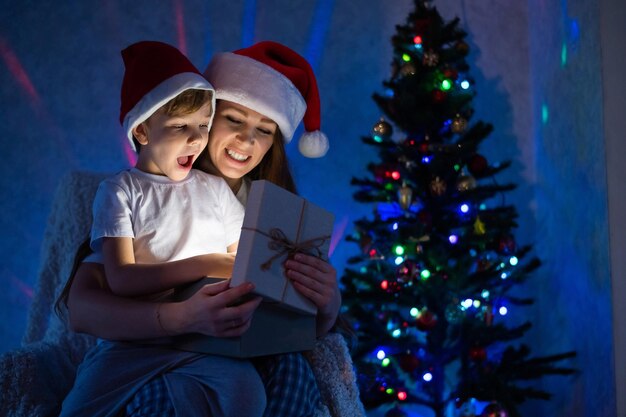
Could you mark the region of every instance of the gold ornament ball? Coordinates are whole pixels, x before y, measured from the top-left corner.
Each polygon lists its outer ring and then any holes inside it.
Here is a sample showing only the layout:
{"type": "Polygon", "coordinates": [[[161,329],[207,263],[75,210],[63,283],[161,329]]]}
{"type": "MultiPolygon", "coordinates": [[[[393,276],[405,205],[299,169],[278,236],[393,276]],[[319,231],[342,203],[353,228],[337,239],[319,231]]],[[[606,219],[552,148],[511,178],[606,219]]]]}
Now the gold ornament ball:
{"type": "Polygon", "coordinates": [[[455,45],[455,49],[460,53],[464,55],[466,55],[469,51],[469,46],[466,42],[462,41],[460,41],[455,45]]]}
{"type": "Polygon", "coordinates": [[[401,207],[406,210],[410,205],[411,205],[412,201],[413,190],[409,187],[405,185],[404,185],[398,189],[398,200],[401,207]]]}
{"type": "Polygon", "coordinates": [[[477,216],[473,226],[474,234],[479,235],[484,235],[486,232],[486,226],[484,222],[477,216]]]}
{"type": "Polygon", "coordinates": [[[393,131],[392,126],[387,122],[383,119],[382,119],[374,125],[372,130],[374,135],[386,140],[390,138],[391,138],[393,131]]]}
{"type": "Polygon", "coordinates": [[[458,191],[461,192],[465,192],[473,189],[476,188],[476,182],[475,178],[470,175],[461,175],[458,179],[456,185],[458,191]]]}
{"type": "Polygon", "coordinates": [[[465,131],[467,127],[467,120],[461,116],[457,115],[452,121],[451,128],[452,132],[457,133],[461,133],[465,131]]]}
{"type": "Polygon", "coordinates": [[[447,187],[446,182],[439,177],[435,177],[431,182],[430,185],[430,189],[433,194],[437,196],[442,196],[446,191],[447,187]]]}
{"type": "Polygon", "coordinates": [[[422,62],[424,65],[432,67],[437,65],[438,61],[439,61],[439,57],[434,51],[430,50],[426,52],[425,52],[422,58],[422,62]]]}
{"type": "Polygon", "coordinates": [[[416,71],[415,66],[411,63],[410,62],[403,65],[402,66],[400,70],[401,74],[404,76],[414,75],[416,71]]]}

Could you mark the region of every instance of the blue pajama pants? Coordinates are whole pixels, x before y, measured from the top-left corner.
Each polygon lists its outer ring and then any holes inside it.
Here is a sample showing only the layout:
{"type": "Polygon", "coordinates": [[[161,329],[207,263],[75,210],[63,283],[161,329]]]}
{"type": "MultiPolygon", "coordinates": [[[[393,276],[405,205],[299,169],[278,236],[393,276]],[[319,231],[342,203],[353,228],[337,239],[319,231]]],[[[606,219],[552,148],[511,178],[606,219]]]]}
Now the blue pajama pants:
{"type": "MultiPolygon", "coordinates": [[[[267,396],[267,405],[263,417],[306,417],[314,415],[321,402],[319,390],[310,366],[302,354],[296,353],[269,356],[254,359],[253,362],[264,384],[267,396]]],[[[170,398],[163,377],[157,376],[142,387],[126,406],[127,417],[175,417],[175,411],[170,398]]]]}

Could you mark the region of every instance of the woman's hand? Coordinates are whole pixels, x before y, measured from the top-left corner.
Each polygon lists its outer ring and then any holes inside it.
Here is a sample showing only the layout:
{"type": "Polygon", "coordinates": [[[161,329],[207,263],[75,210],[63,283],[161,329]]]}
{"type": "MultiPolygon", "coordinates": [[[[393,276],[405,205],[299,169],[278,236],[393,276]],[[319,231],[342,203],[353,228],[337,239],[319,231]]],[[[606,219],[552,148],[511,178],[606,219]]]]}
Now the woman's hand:
{"type": "Polygon", "coordinates": [[[79,267],[69,293],[68,303],[70,324],[73,330],[112,340],[135,340],[153,338],[193,332],[219,337],[230,337],[240,335],[248,329],[253,312],[262,300],[258,297],[250,298],[249,294],[255,287],[251,284],[245,284],[229,289],[229,280],[204,286],[195,294],[185,301],[156,303],[152,301],[115,296],[107,286],[103,264],[84,263],[79,267]],[[233,305],[243,296],[247,296],[245,302],[237,306],[233,305]]]}
{"type": "Polygon", "coordinates": [[[160,313],[161,323],[165,331],[177,334],[186,333],[199,333],[216,337],[230,337],[239,336],[245,332],[250,326],[252,316],[261,301],[261,297],[249,297],[248,295],[254,290],[254,285],[250,283],[245,283],[229,289],[229,280],[206,285],[190,298],[180,303],[162,303],[160,313]],[[245,296],[245,302],[240,300],[245,296]]]}
{"type": "Polygon", "coordinates": [[[334,324],[338,315],[341,304],[341,297],[336,276],[336,271],[334,267],[327,262],[316,257],[304,254],[296,254],[293,258],[285,261],[286,275],[292,282],[297,291],[312,301],[318,308],[317,330],[318,336],[324,335],[334,324]]]}

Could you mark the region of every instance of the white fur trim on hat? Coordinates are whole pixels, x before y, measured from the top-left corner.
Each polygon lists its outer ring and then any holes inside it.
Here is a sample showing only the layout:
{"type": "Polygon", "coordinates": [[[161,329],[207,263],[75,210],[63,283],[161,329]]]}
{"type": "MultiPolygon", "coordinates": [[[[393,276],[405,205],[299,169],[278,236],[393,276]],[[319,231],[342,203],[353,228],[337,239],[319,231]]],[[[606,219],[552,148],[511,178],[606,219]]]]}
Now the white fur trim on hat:
{"type": "MultiPolygon", "coordinates": [[[[213,87],[202,75],[190,72],[186,72],[177,74],[165,80],[143,97],[126,115],[123,122],[123,128],[130,142],[133,149],[136,150],[133,141],[133,137],[132,130],[151,116],[155,112],[169,101],[186,90],[194,89],[214,91],[213,87]]],[[[211,98],[212,106],[211,120],[209,122],[209,129],[210,129],[215,111],[215,94],[213,93],[211,98]]]]}
{"type": "Polygon", "coordinates": [[[286,76],[266,65],[254,59],[245,56],[227,52],[216,54],[205,71],[205,75],[215,88],[216,98],[233,102],[251,109],[271,119],[277,124],[286,143],[290,141],[306,110],[306,103],[300,92],[286,76]]]}
{"type": "Polygon", "coordinates": [[[312,132],[306,132],[300,137],[298,145],[300,153],[306,157],[315,158],[323,157],[327,152],[329,148],[329,142],[327,136],[320,131],[314,131],[312,132]]]}

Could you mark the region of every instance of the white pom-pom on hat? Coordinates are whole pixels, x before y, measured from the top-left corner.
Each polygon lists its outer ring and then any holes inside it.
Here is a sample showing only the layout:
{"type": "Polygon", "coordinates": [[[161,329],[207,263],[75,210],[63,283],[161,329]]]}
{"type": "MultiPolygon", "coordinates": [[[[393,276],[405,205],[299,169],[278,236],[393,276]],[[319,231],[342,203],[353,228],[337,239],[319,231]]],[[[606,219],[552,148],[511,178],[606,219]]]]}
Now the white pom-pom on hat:
{"type": "Polygon", "coordinates": [[[217,99],[231,101],[249,108],[272,119],[278,126],[285,142],[289,144],[298,125],[302,120],[306,131],[299,142],[299,150],[305,157],[316,158],[325,155],[329,147],[329,140],[320,130],[321,109],[318,88],[312,68],[305,58],[282,44],[270,41],[265,41],[230,53],[219,53],[214,56],[204,75],[215,88],[217,99]]]}
{"type": "Polygon", "coordinates": [[[329,148],[329,144],[327,136],[319,130],[312,132],[306,132],[300,137],[298,145],[299,150],[301,153],[303,155],[310,158],[316,158],[323,157],[327,152],[329,148]]]}

